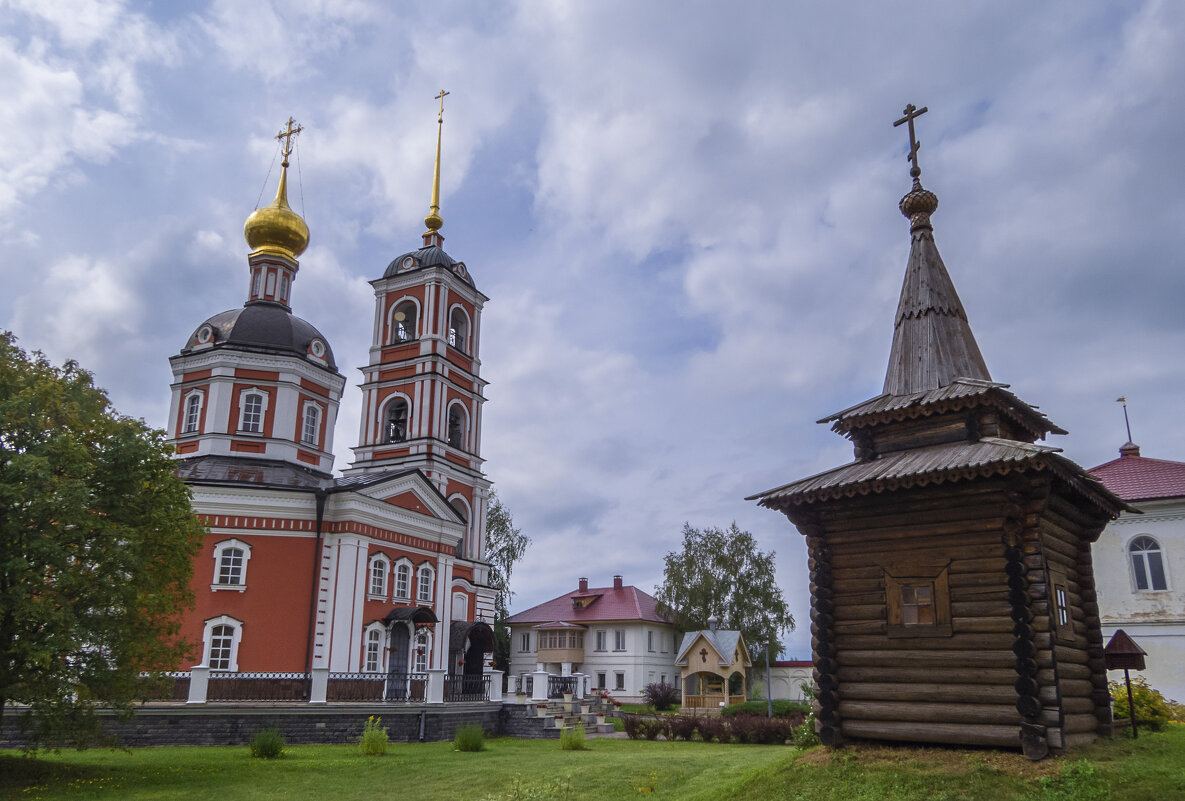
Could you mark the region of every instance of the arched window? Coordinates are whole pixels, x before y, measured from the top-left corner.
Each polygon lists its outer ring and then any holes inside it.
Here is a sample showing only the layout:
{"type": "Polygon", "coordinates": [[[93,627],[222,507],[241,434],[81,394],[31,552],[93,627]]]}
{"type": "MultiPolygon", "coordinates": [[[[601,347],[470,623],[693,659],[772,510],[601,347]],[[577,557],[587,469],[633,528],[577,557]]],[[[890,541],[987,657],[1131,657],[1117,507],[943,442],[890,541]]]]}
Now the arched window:
{"type": "Polygon", "coordinates": [[[214,580],[211,586],[212,590],[227,589],[233,589],[241,592],[246,589],[246,571],[252,548],[247,543],[232,539],[218,543],[214,547],[214,557],[215,565],[214,580]]]}
{"type": "Polygon", "coordinates": [[[1163,554],[1158,542],[1152,537],[1144,535],[1135,538],[1129,545],[1129,551],[1132,567],[1135,586],[1136,590],[1167,590],[1167,579],[1163,559],[1163,554]]]}
{"type": "Polygon", "coordinates": [[[288,298],[289,284],[289,280],[288,276],[285,272],[281,277],[281,286],[280,297],[282,301],[287,302],[288,298]]]}
{"type": "Polygon", "coordinates": [[[252,281],[251,298],[257,298],[260,293],[262,274],[262,268],[257,268],[253,275],[252,281]]]}
{"type": "Polygon", "coordinates": [[[397,566],[395,572],[395,583],[394,594],[396,598],[405,599],[410,599],[410,589],[411,565],[406,561],[401,561],[397,566]]]}
{"type": "Polygon", "coordinates": [[[417,337],[417,308],[414,302],[409,299],[398,304],[393,311],[390,324],[391,334],[390,340],[392,344],[414,341],[417,337]]]}
{"type": "Polygon", "coordinates": [[[421,603],[431,603],[433,599],[433,592],[434,572],[432,567],[426,563],[420,566],[418,570],[417,601],[421,603]]]}
{"type": "Polygon", "coordinates": [[[203,636],[203,664],[216,671],[237,671],[237,653],[241,638],[242,622],[224,615],[205,621],[203,636]]]}
{"type": "Polygon", "coordinates": [[[264,417],[267,407],[267,394],[256,388],[242,390],[240,397],[240,412],[239,431],[249,433],[262,433],[264,417]]]}
{"type": "Polygon", "coordinates": [[[418,673],[423,673],[427,671],[429,664],[429,656],[431,648],[431,632],[425,627],[419,627],[416,632],[414,642],[412,668],[413,672],[418,673]]]}
{"type": "Polygon", "coordinates": [[[316,446],[318,443],[321,415],[321,410],[319,405],[313,401],[307,401],[304,406],[304,410],[302,430],[302,442],[309,445],[316,446]]]}
{"type": "Polygon", "coordinates": [[[459,404],[454,404],[449,407],[448,418],[447,440],[449,445],[455,448],[464,449],[466,434],[466,416],[463,407],[459,404]]]}
{"type": "Polygon", "coordinates": [[[382,647],[384,631],[381,624],[374,623],[367,628],[365,638],[365,656],[364,671],[369,672],[379,672],[383,670],[382,657],[382,647]]]}
{"type": "Polygon", "coordinates": [[[457,544],[455,552],[456,556],[461,557],[465,557],[465,546],[469,528],[469,511],[468,506],[464,498],[458,495],[449,500],[450,506],[454,509],[461,519],[463,523],[463,531],[462,538],[457,544]]]}
{"type": "Polygon", "coordinates": [[[386,586],[386,581],[388,569],[388,563],[386,559],[380,555],[376,555],[370,560],[368,591],[370,596],[385,599],[387,591],[386,586]]]}
{"type": "Polygon", "coordinates": [[[188,434],[198,432],[203,397],[203,393],[199,391],[194,391],[189,394],[186,400],[184,423],[183,424],[183,433],[188,434]]]}
{"type": "Polygon", "coordinates": [[[388,404],[385,419],[383,441],[387,443],[401,442],[407,440],[410,411],[410,406],[406,399],[397,397],[388,404]]]}
{"type": "Polygon", "coordinates": [[[450,315],[449,324],[448,340],[450,345],[464,352],[468,352],[468,319],[463,309],[459,307],[454,307],[450,315]]]}

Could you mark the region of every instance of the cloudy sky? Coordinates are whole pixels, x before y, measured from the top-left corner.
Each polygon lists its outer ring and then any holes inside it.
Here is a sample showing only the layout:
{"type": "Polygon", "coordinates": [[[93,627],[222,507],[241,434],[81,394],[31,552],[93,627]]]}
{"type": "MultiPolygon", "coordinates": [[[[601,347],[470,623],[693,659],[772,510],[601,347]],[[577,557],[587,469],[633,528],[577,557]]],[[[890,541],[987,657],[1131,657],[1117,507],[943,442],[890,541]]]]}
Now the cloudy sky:
{"type": "Polygon", "coordinates": [[[203,319],[242,303],[247,287],[243,219],[275,191],[275,133],[291,114],[302,124],[290,198],[313,232],[293,294],[294,310],[325,332],[350,383],[337,430],[338,467],[348,464],[357,433],[359,371],[370,342],[373,280],[395,256],[417,247],[430,192],[437,90],[448,88],[442,175],[443,234],[487,295],[482,356],[488,387],[483,448],[488,473],[534,546],[515,574],[518,610],[572,588],[581,574],[602,585],[618,572],[647,591],[661,581],[663,554],[679,546],[681,525],[741,525],[776,552],[780,581],[801,624],[788,652],[806,656],[808,603],[802,539],[784,519],[743,500],[745,496],[850,460],[850,445],[814,420],[880,393],[909,238],[896,203],[909,186],[905,132],[890,125],[908,102],[931,109],[918,123],[924,184],[940,196],[935,233],[992,374],[1072,433],[1053,442],[1086,467],[1111,459],[1126,437],[1117,395],[1129,398],[1133,432],[1145,455],[1184,460],[1185,337],[1185,103],[1185,4],[1170,2],[781,3],[777,2],[394,3],[341,0],[164,3],[0,0],[0,325],[57,361],[72,357],[94,372],[120,410],[163,427],[169,400],[169,358],[203,319]]]}

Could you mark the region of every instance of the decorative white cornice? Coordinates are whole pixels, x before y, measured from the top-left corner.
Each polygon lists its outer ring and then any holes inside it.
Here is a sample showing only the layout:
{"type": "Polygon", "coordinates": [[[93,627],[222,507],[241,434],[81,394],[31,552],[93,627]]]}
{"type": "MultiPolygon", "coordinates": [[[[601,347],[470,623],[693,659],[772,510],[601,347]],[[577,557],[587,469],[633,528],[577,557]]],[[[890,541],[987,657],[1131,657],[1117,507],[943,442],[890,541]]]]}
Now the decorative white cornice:
{"type": "Polygon", "coordinates": [[[345,377],[327,367],[294,355],[267,354],[229,349],[225,347],[191,354],[179,354],[169,358],[174,376],[174,387],[182,383],[181,379],[185,373],[205,369],[215,370],[225,368],[232,370],[225,378],[233,378],[233,368],[264,370],[280,374],[287,372],[323,384],[328,381],[331,389],[340,395],[345,383],[345,377]]]}

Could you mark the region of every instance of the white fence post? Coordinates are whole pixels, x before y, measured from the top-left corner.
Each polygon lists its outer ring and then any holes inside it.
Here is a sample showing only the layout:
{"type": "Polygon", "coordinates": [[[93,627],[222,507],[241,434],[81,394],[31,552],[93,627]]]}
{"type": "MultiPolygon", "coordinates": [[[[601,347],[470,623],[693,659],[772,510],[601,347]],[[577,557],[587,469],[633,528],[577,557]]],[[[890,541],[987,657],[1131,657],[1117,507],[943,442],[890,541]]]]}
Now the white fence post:
{"type": "Polygon", "coordinates": [[[545,671],[537,671],[533,673],[533,690],[531,700],[547,702],[548,698],[548,673],[545,671]]]}
{"type": "Polygon", "coordinates": [[[314,667],[311,672],[311,683],[309,703],[314,704],[325,704],[327,700],[327,687],[329,675],[329,667],[314,667]]]}
{"type": "Polygon", "coordinates": [[[187,701],[188,704],[202,704],[206,703],[209,673],[209,667],[205,665],[192,666],[190,673],[190,678],[189,693],[187,701]]]}
{"type": "Polygon", "coordinates": [[[573,678],[575,679],[574,686],[574,700],[581,700],[584,696],[584,675],[579,672],[573,674],[573,678]]]}
{"type": "Polygon", "coordinates": [[[430,669],[426,671],[428,676],[425,702],[431,704],[444,704],[444,691],[445,677],[447,673],[447,669],[430,669]]]}
{"type": "Polygon", "coordinates": [[[487,673],[490,682],[489,699],[492,702],[501,702],[503,699],[503,693],[502,686],[504,671],[492,670],[487,673]]]}

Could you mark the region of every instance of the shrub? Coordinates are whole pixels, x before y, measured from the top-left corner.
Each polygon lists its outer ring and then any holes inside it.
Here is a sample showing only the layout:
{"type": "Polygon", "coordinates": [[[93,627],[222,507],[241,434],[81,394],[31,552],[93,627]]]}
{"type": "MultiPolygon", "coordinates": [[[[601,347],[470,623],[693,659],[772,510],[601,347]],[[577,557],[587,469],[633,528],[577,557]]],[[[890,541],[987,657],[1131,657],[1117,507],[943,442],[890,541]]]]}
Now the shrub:
{"type": "MultiPolygon", "coordinates": [[[[1171,710],[1168,702],[1161,693],[1149,686],[1142,676],[1131,681],[1136,721],[1139,727],[1155,731],[1161,731],[1171,717],[1171,710]]],[[[1113,704],[1113,715],[1116,721],[1120,723],[1129,719],[1130,715],[1126,687],[1122,682],[1110,682],[1109,688],[1113,704]]]]}
{"type": "Polygon", "coordinates": [[[468,752],[476,752],[484,750],[484,733],[481,726],[477,724],[473,724],[464,726],[457,730],[453,742],[454,747],[457,751],[468,752]]]}
{"type": "Polygon", "coordinates": [[[586,749],[586,731],[583,724],[577,724],[576,726],[562,729],[560,737],[560,745],[561,749],[566,751],[586,749]]]}
{"type": "Polygon", "coordinates": [[[802,748],[808,748],[821,744],[815,729],[815,716],[812,711],[804,719],[794,730],[792,739],[795,746],[802,748]]]}
{"type": "Polygon", "coordinates": [[[266,728],[256,733],[250,742],[250,751],[253,758],[273,759],[282,756],[285,740],[276,728],[266,728]]]}
{"type": "Polygon", "coordinates": [[[691,741],[699,724],[699,720],[696,716],[676,715],[666,719],[668,734],[668,739],[676,739],[680,740],[691,741]]]}
{"type": "Polygon", "coordinates": [[[697,729],[703,742],[709,742],[716,741],[722,743],[730,743],[731,737],[727,721],[717,716],[705,716],[698,719],[697,729]]]}
{"type": "MultiPolygon", "coordinates": [[[[721,711],[721,715],[728,717],[745,714],[767,716],[769,706],[765,700],[749,701],[724,707],[721,711]]],[[[808,712],[810,708],[808,703],[780,699],[772,700],[773,713],[775,717],[797,717],[808,712]]]]}
{"type": "Polygon", "coordinates": [[[370,716],[365,723],[359,745],[361,753],[365,756],[382,755],[386,753],[389,740],[387,729],[381,726],[381,717],[370,716]]]}
{"type": "Polygon", "coordinates": [[[642,693],[642,700],[657,712],[667,711],[679,705],[681,701],[681,693],[677,688],[664,682],[647,684],[642,693]]]}
{"type": "Polygon", "coordinates": [[[625,732],[630,739],[637,739],[643,736],[646,728],[644,719],[637,715],[629,714],[624,714],[621,718],[625,732]]]}

